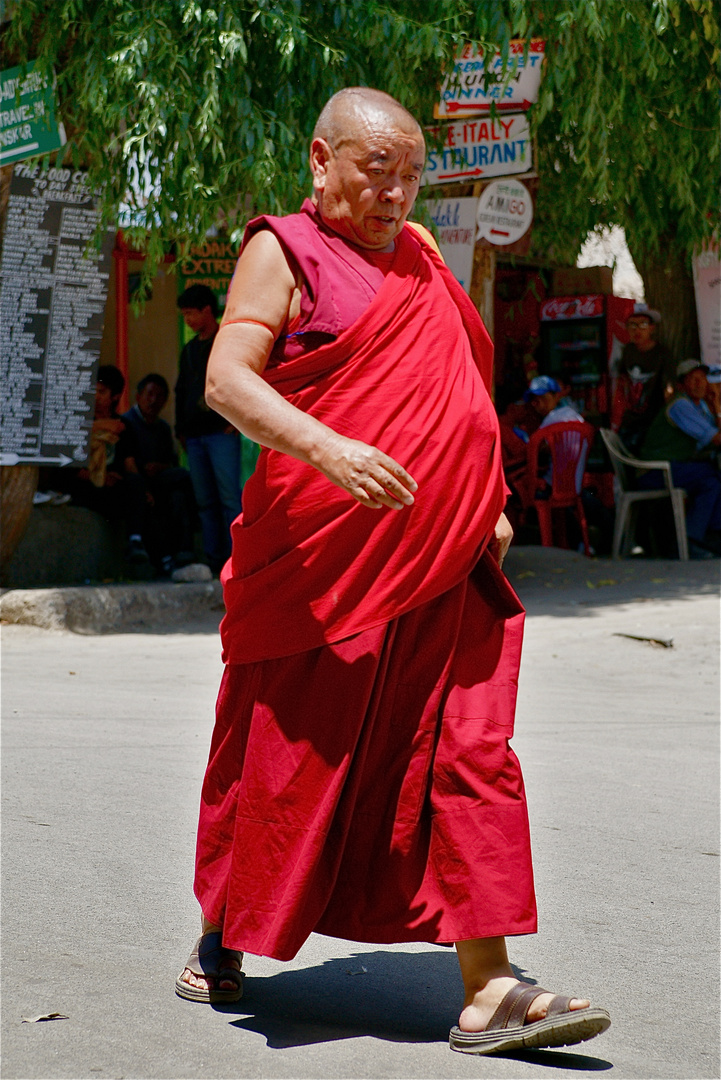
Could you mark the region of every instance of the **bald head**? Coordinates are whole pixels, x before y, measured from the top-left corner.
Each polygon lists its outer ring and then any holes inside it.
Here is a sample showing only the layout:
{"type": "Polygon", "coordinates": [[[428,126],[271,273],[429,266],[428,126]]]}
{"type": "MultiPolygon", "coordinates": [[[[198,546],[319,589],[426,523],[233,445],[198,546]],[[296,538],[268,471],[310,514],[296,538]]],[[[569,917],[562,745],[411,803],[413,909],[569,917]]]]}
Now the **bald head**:
{"type": "Polygon", "coordinates": [[[395,99],[385,92],[366,87],[350,87],[343,89],[331,97],[320,113],[313,134],[313,138],[323,138],[336,151],[349,142],[357,141],[358,136],[370,130],[392,126],[405,133],[422,136],[422,129],[413,116],[395,99]]]}
{"type": "Polygon", "coordinates": [[[317,122],[310,150],[310,165],[313,178],[314,199],[324,223],[334,231],[358,246],[381,251],[392,249],[416,198],[424,167],[425,147],[422,130],[410,113],[394,99],[381,91],[365,88],[347,88],[334,95],[325,106],[317,122]]]}

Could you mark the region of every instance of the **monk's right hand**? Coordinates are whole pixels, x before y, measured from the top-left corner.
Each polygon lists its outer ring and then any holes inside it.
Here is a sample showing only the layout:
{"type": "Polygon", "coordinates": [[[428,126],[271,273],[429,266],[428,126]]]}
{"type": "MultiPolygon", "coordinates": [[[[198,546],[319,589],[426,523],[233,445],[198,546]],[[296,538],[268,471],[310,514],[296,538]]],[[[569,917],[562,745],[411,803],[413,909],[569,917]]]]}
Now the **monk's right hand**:
{"type": "Polygon", "coordinates": [[[401,465],[392,458],[374,446],[333,433],[320,450],[313,463],[328,479],[368,508],[379,509],[386,506],[398,511],[413,504],[417,484],[401,465]]]}

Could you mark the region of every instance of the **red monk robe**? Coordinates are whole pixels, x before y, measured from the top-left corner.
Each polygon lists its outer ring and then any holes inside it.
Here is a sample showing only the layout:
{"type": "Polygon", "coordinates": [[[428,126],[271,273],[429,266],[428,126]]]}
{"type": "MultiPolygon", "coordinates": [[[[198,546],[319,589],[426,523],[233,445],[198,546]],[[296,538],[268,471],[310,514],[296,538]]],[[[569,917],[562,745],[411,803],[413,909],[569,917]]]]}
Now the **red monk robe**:
{"type": "Polygon", "coordinates": [[[233,527],[233,554],[223,574],[227,611],[221,630],[226,667],[201,803],[195,890],[206,918],[223,926],[224,946],[290,960],[312,931],[376,943],[416,940],[439,942],[533,932],[536,926],[527,816],[520,767],[507,743],[512,731],[524,610],[486,548],[504,503],[497,421],[483,380],[490,378],[491,344],[471,303],[436,254],[406,226],[391,257],[357,249],[324,226],[309,202],[297,216],[259,219],[248,228],[271,227],[304,280],[300,325],[277,345],[263,376],[290,401],[342,434],[377,446],[402,464],[419,483],[414,505],[401,512],[366,509],[311,467],[279,452],[264,450],[244,492],[244,511],[233,527]]]}

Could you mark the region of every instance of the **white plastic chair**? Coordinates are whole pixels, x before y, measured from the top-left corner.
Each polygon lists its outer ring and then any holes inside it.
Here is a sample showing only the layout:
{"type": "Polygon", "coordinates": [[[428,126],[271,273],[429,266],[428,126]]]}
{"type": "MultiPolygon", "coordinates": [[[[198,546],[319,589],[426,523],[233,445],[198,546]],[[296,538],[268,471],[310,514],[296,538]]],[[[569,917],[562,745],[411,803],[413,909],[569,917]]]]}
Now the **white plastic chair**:
{"type": "Polygon", "coordinates": [[[680,488],[674,487],[670,461],[645,461],[631,456],[617,433],[607,429],[601,429],[601,435],[608,451],[620,490],[616,497],[616,518],[614,531],[612,555],[614,559],[628,554],[633,540],[635,529],[635,508],[638,503],[669,497],[672,505],[679,557],[683,562],[689,559],[685,519],[684,500],[686,492],[680,488]],[[663,489],[634,491],[628,473],[628,467],[640,469],[652,469],[661,471],[665,485],[663,489]]]}

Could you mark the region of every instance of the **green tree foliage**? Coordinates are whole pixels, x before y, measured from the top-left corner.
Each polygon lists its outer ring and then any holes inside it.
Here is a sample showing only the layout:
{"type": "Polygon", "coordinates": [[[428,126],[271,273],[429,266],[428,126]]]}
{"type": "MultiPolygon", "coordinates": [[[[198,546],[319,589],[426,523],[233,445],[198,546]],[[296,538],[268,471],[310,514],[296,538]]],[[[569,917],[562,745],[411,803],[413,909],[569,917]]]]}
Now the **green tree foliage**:
{"type": "MultiPolygon", "coordinates": [[[[223,216],[232,226],[252,212],[295,210],[308,190],[307,143],[320,108],[330,95],[345,85],[366,84],[386,89],[419,115],[431,119],[439,72],[468,33],[461,14],[449,0],[384,4],[374,0],[119,0],[23,0],[14,7],[7,43],[19,62],[36,56],[56,72],[61,111],[72,140],[68,152],[90,167],[92,182],[103,190],[109,217],[122,202],[139,203],[150,231],[150,254],[157,258],[162,237],[199,238],[223,216]],[[128,172],[137,179],[128,194],[128,172]],[[134,200],[133,189],[144,195],[134,200]]],[[[503,28],[501,5],[497,3],[499,27],[503,28]]],[[[136,241],[144,240],[144,229],[137,229],[136,241]]]]}
{"type": "Polygon", "coordinates": [[[430,122],[440,73],[466,39],[506,53],[511,36],[544,36],[548,45],[541,96],[530,117],[538,138],[540,183],[534,250],[572,262],[588,230],[612,222],[623,226],[652,302],[661,302],[664,283],[688,272],[689,253],[710,236],[717,220],[719,18],[715,0],[142,0],[21,0],[14,5],[5,48],[11,63],[36,57],[56,70],[62,114],[72,140],[67,152],[90,167],[93,182],[102,188],[109,218],[138,191],[149,232],[149,270],[167,240],[197,238],[223,218],[232,230],[253,212],[294,210],[309,186],[305,147],[320,106],[343,85],[368,84],[392,92],[424,122],[430,122]],[[141,174],[128,195],[128,172],[141,174]]]}
{"type": "Polygon", "coordinates": [[[623,225],[632,254],[643,276],[648,300],[663,307],[666,316],[680,302],[679,287],[688,283],[689,255],[717,231],[719,159],[718,108],[720,43],[718,7],[714,0],[540,0],[521,5],[529,30],[547,38],[547,58],[541,94],[534,118],[539,141],[540,185],[535,250],[551,250],[560,258],[573,259],[588,231],[601,224],[623,225]]]}

